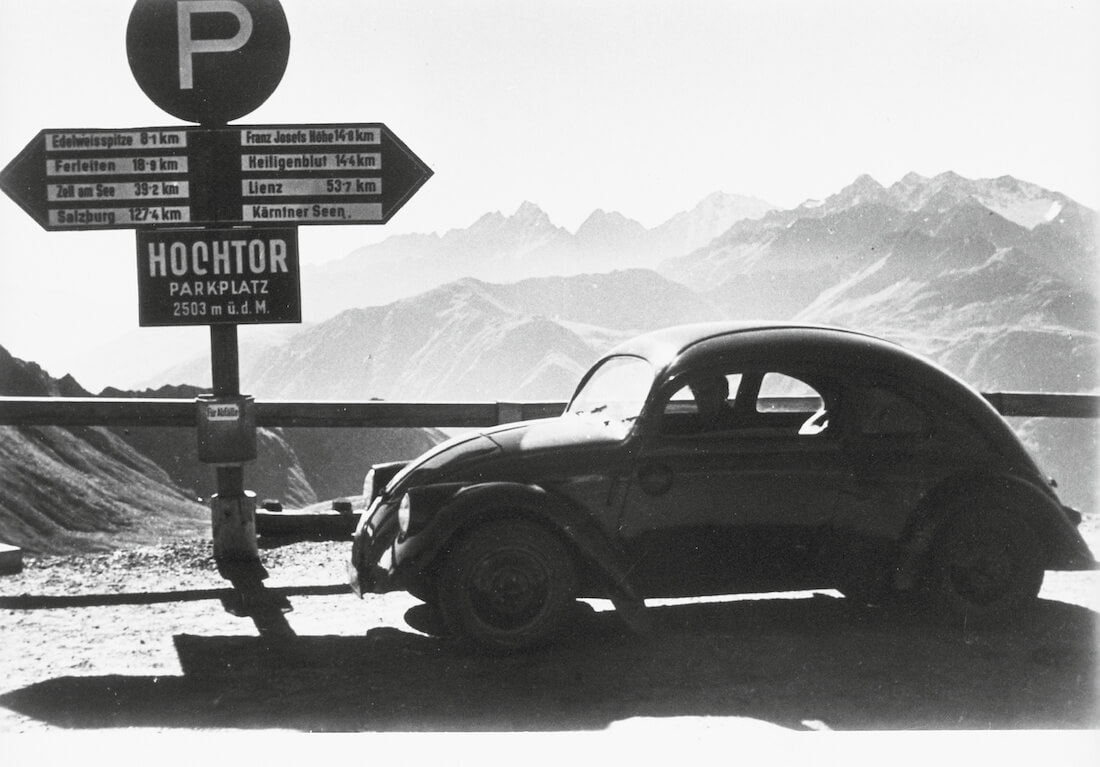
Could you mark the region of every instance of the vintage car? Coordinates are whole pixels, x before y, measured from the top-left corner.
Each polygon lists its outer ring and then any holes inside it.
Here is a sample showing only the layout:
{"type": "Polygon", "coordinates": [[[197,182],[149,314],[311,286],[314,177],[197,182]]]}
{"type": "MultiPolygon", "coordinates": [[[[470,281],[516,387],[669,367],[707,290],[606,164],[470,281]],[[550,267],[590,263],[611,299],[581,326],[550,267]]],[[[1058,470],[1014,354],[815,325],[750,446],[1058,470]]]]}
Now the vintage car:
{"type": "Polygon", "coordinates": [[[831,587],[862,603],[900,602],[974,624],[997,619],[1036,599],[1046,569],[1093,569],[1097,563],[1076,529],[1081,513],[1066,507],[1005,422],[981,395],[936,365],[892,343],[859,332],[812,326],[719,323],[675,327],[642,335],[613,349],[587,372],[561,417],[510,424],[452,438],[411,462],[374,466],[363,490],[370,503],[354,534],[349,572],[355,593],[406,590],[433,608],[445,633],[477,647],[507,651],[543,644],[562,627],[578,597],[608,598],[632,627],[645,622],[644,599],[831,587]]]}

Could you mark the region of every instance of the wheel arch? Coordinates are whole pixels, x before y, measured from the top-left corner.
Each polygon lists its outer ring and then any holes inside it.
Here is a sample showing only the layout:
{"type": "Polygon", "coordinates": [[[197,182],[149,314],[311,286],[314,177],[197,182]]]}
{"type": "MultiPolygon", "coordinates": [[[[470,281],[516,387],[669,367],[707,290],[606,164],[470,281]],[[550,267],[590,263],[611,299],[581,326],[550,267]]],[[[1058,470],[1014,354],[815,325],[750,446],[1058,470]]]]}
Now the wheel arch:
{"type": "Polygon", "coordinates": [[[439,508],[431,522],[433,534],[417,545],[419,536],[409,539],[410,547],[404,553],[418,571],[429,575],[461,537],[479,525],[494,520],[511,517],[526,520],[548,529],[563,541],[579,569],[578,574],[606,590],[609,597],[640,601],[630,582],[621,551],[583,509],[537,485],[507,482],[493,482],[464,487],[451,495],[439,508]]]}
{"type": "Polygon", "coordinates": [[[941,482],[922,499],[900,540],[893,584],[898,590],[907,591],[918,586],[938,536],[948,522],[958,514],[968,509],[998,509],[1006,515],[1015,515],[1036,533],[1036,545],[1043,546],[1044,569],[1093,569],[1096,562],[1055,497],[1020,477],[1002,473],[967,473],[950,477],[941,482]]]}

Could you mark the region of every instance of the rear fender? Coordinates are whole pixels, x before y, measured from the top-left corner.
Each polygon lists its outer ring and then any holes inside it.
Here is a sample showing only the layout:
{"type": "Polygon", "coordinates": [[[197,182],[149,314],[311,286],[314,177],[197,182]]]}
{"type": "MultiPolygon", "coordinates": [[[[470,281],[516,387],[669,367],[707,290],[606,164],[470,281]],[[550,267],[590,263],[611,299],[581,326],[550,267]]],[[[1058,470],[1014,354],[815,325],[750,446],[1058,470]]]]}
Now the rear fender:
{"type": "Polygon", "coordinates": [[[1044,548],[1045,569],[1066,570],[1096,570],[1097,564],[1086,544],[1056,498],[1030,483],[1013,475],[957,475],[942,482],[923,499],[911,523],[899,543],[899,557],[893,580],[895,588],[905,591],[916,588],[939,532],[951,518],[970,509],[995,507],[1003,510],[1006,515],[1014,515],[1030,527],[1036,536],[1035,545],[1044,548]]]}

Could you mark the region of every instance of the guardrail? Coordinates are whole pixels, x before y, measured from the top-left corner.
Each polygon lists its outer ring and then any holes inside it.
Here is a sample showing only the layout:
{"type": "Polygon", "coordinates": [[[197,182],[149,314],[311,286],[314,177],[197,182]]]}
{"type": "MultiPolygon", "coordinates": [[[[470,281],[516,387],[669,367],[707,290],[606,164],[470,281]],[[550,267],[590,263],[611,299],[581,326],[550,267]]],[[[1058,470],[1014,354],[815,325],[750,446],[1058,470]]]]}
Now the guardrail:
{"type": "Polygon", "coordinates": [[[1050,417],[1073,418],[1100,418],[1100,395],[1071,394],[1018,393],[982,393],[984,397],[1005,417],[1050,417]]]}
{"type": "MultiPolygon", "coordinates": [[[[256,401],[256,425],[268,427],[478,427],[559,415],[565,407],[565,402],[405,403],[377,401],[345,402],[256,401]]],[[[193,427],[197,424],[195,399],[23,397],[0,397],[0,425],[16,426],[47,425],[58,426],[193,427]]],[[[1100,418],[1100,395],[995,392],[982,394],[1002,415],[1021,417],[1100,418]]]]}
{"type": "MultiPolygon", "coordinates": [[[[255,405],[256,425],[268,427],[477,427],[560,415],[566,404],[562,402],[406,403],[376,401],[342,402],[258,401],[255,405]]],[[[196,401],[191,399],[24,397],[0,397],[0,425],[21,425],[153,427],[194,427],[196,423],[196,401]]]]}

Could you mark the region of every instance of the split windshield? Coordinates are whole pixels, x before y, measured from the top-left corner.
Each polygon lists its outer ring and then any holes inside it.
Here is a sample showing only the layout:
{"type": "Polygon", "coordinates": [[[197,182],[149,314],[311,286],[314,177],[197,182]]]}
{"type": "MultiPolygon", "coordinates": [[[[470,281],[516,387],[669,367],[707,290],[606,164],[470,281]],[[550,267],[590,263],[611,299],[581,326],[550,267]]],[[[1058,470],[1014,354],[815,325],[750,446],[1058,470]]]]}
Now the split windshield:
{"type": "Polygon", "coordinates": [[[641,411],[652,384],[654,372],[651,364],[642,358],[631,356],[620,356],[606,359],[588,379],[569,405],[567,413],[579,415],[584,414],[595,414],[606,420],[628,420],[637,418],[641,411]]]}

